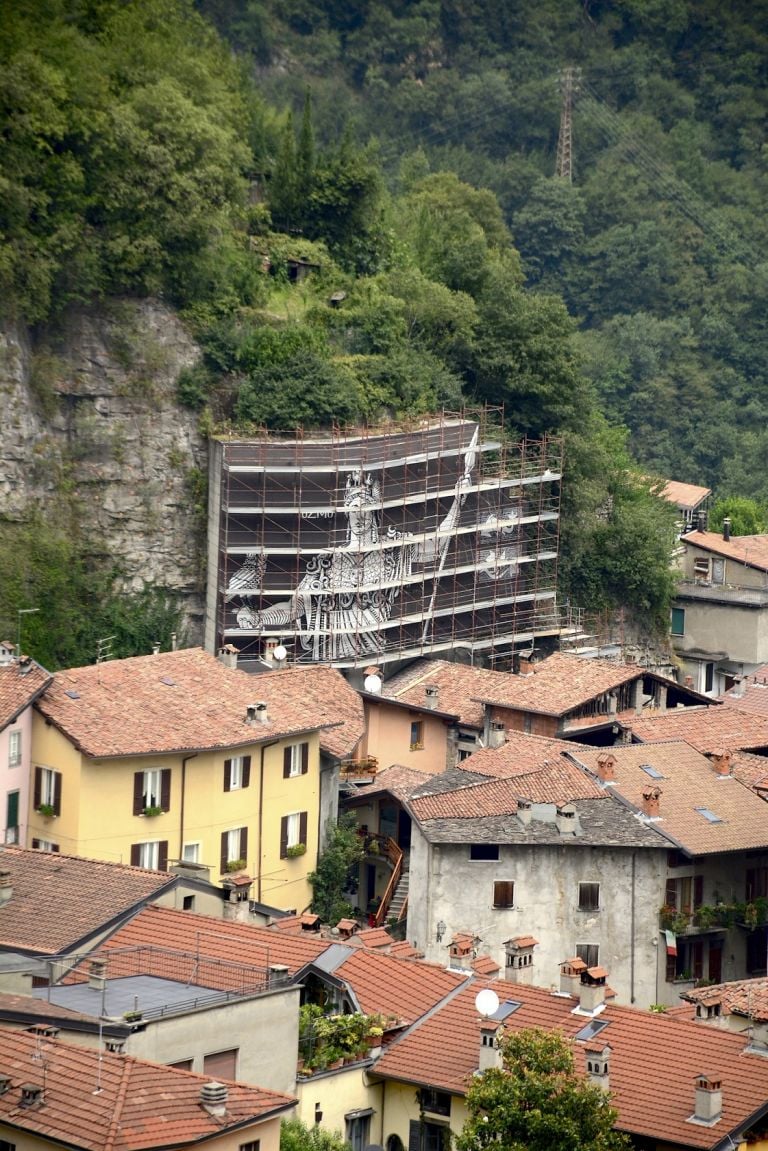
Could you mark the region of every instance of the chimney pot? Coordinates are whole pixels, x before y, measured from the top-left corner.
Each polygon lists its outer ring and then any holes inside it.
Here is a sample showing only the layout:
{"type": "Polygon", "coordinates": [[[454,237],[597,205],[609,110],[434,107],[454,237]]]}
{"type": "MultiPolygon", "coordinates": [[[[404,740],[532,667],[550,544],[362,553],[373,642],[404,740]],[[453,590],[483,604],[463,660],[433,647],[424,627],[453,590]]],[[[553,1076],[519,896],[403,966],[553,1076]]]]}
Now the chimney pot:
{"type": "Polygon", "coordinates": [[[560,965],[560,991],[565,994],[572,995],[578,994],[578,990],[580,983],[581,973],[586,970],[586,965],[584,961],[577,957],[564,961],[560,965]]]}
{"type": "Polygon", "coordinates": [[[579,993],[579,1010],[583,1013],[594,1014],[605,1004],[605,981],[607,973],[603,967],[593,967],[582,971],[580,976],[579,993]]]}
{"type": "Polygon", "coordinates": [[[268,709],[268,704],[264,701],[258,701],[257,703],[248,705],[246,709],[246,721],[249,725],[254,726],[266,724],[269,722],[268,709]]]}
{"type": "Polygon", "coordinates": [[[506,740],[506,733],[504,724],[493,720],[490,725],[489,742],[489,747],[494,749],[503,746],[506,740]]]}
{"type": "Polygon", "coordinates": [[[430,685],[425,687],[425,699],[427,707],[434,710],[438,707],[439,689],[437,685],[430,685]]]}
{"type": "Polygon", "coordinates": [[[43,1087],[34,1083],[21,1084],[20,1091],[21,1093],[20,1106],[26,1108],[34,1106],[43,1102],[43,1087]]]}
{"type": "Polygon", "coordinates": [[[228,1098],[228,1089],[226,1085],[215,1081],[210,1081],[203,1084],[200,1091],[200,1101],[205,1110],[214,1117],[225,1117],[228,1098]]]}
{"type": "Polygon", "coordinates": [[[502,1068],[502,1059],[498,1041],[502,1030],[497,1020],[483,1019],[480,1023],[479,1071],[483,1072],[492,1068],[502,1068]]]}
{"type": "Polygon", "coordinates": [[[727,542],[731,540],[731,521],[729,517],[725,517],[723,521],[723,540],[727,542]]]}
{"type": "Polygon", "coordinates": [[[233,644],[227,644],[219,649],[218,656],[219,661],[229,668],[237,668],[237,660],[239,653],[238,649],[233,644]]]}
{"type": "Polygon", "coordinates": [[[610,753],[604,753],[598,756],[597,763],[597,771],[598,779],[602,782],[610,782],[615,781],[615,770],[616,758],[610,753]]]}
{"type": "Polygon", "coordinates": [[[731,767],[732,753],[728,750],[722,749],[712,755],[712,760],[718,776],[725,778],[730,776],[731,772],[731,767]]]}
{"type": "Polygon", "coordinates": [[[643,789],[642,796],[642,810],[644,815],[652,819],[660,817],[660,797],[662,793],[662,789],[658,787],[652,787],[650,786],[643,789]]]}
{"type": "Polygon", "coordinates": [[[705,1123],[715,1122],[720,1116],[722,1112],[722,1092],[721,1081],[711,1077],[704,1072],[695,1077],[695,1102],[693,1119],[705,1123]]]}
{"type": "Polygon", "coordinates": [[[0,871],[0,907],[10,902],[13,895],[13,890],[11,873],[4,869],[0,871]]]}
{"type": "Polygon", "coordinates": [[[610,1057],[612,1049],[607,1043],[602,1049],[587,1050],[586,1057],[587,1070],[591,1082],[605,1091],[610,1091],[609,1076],[609,1069],[610,1057]]]}

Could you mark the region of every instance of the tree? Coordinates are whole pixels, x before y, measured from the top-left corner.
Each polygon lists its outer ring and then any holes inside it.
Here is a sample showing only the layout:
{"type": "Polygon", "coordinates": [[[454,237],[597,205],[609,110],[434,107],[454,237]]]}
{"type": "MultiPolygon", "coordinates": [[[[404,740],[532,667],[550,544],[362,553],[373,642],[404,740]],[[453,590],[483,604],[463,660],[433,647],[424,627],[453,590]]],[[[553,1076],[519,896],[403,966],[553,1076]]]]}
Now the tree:
{"type": "Polygon", "coordinates": [[[571,1048],[563,1035],[536,1029],[527,1029],[507,1035],[501,1042],[503,1068],[487,1070],[472,1081],[466,1099],[469,1117],[457,1141],[458,1151],[478,1151],[487,1147],[497,1151],[619,1151],[630,1146],[628,1138],[614,1129],[617,1114],[603,1090],[587,1082],[575,1069],[571,1048]]]}
{"type": "Polygon", "coordinates": [[[353,813],[346,813],[340,817],[338,823],[330,832],[325,850],[320,855],[316,870],[309,874],[308,879],[313,889],[312,911],[320,916],[322,922],[334,924],[352,913],[352,908],[343,895],[352,868],[362,860],[364,853],[362,838],[357,834],[357,826],[353,813]]]}
{"type": "Polygon", "coordinates": [[[309,1128],[297,1118],[283,1120],[281,1124],[280,1137],[280,1151],[349,1151],[349,1146],[338,1131],[333,1133],[317,1124],[309,1128]]]}
{"type": "Polygon", "coordinates": [[[738,496],[719,498],[710,511],[709,520],[709,527],[711,531],[718,531],[722,529],[724,518],[729,517],[731,525],[731,533],[735,536],[763,534],[768,526],[766,509],[754,500],[738,496]]]}

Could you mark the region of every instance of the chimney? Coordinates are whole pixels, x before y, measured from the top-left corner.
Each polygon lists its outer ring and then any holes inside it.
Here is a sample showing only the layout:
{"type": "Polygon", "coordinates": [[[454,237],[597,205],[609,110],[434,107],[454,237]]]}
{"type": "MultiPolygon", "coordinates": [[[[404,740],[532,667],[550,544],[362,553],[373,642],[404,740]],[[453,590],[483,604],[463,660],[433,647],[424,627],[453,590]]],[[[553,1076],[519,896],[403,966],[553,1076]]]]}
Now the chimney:
{"type": "Polygon", "coordinates": [[[579,1012],[592,1015],[598,1012],[605,1004],[605,980],[608,972],[600,966],[583,970],[580,977],[579,992],[579,1012]]]}
{"type": "Polygon", "coordinates": [[[502,1068],[501,1052],[498,1045],[498,1041],[502,1030],[497,1020],[483,1019],[479,1024],[480,1036],[479,1059],[478,1067],[480,1072],[495,1068],[502,1068]]]}
{"type": "Polygon", "coordinates": [[[697,512],[697,530],[700,532],[706,532],[708,528],[708,515],[707,511],[702,509],[697,512]]]}
{"type": "Polygon", "coordinates": [[[581,959],[577,957],[564,961],[560,965],[560,993],[574,996],[578,994],[581,976],[582,972],[586,971],[586,963],[581,959]]]}
{"type": "Polygon", "coordinates": [[[274,652],[279,644],[279,640],[275,637],[267,637],[264,642],[263,657],[266,662],[272,663],[274,659],[274,652]]]}
{"type": "Polygon", "coordinates": [[[44,1103],[44,1097],[43,1087],[37,1084],[27,1083],[20,1086],[21,1097],[19,1106],[23,1108],[28,1108],[44,1103]]]}
{"type": "Polygon", "coordinates": [[[530,983],[533,969],[533,948],[538,945],[538,940],[531,936],[518,936],[504,942],[506,961],[504,979],[516,983],[530,983]]]}
{"type": "Polygon", "coordinates": [[[517,818],[524,826],[528,826],[530,824],[532,817],[532,804],[530,800],[518,798],[517,803],[517,818]]]}
{"type": "Polygon", "coordinates": [[[100,992],[104,990],[106,983],[106,970],[107,964],[105,958],[94,958],[89,962],[88,978],[89,988],[100,992]]]}
{"type": "Polygon", "coordinates": [[[269,721],[267,702],[263,701],[259,701],[246,707],[246,723],[251,726],[266,725],[269,721]]]}
{"type": "Polygon", "coordinates": [[[656,819],[660,818],[660,796],[662,793],[662,789],[656,786],[648,786],[643,789],[642,796],[642,811],[645,816],[650,819],[656,819]]]}
{"type": "Polygon", "coordinates": [[[616,761],[615,756],[608,752],[599,754],[597,761],[597,775],[599,780],[604,783],[615,782],[615,767],[616,761]]]}
{"type": "Polygon", "coordinates": [[[556,812],[555,822],[558,831],[561,836],[568,835],[575,835],[579,832],[575,809],[569,804],[557,809],[556,812]]]}
{"type": "Polygon", "coordinates": [[[721,749],[712,754],[712,761],[719,778],[729,778],[731,775],[731,766],[732,754],[729,750],[721,749]]]}
{"type": "Polygon", "coordinates": [[[289,974],[289,967],[284,964],[271,964],[269,967],[269,982],[270,986],[273,984],[278,985],[286,982],[289,974]]]}
{"type": "Polygon", "coordinates": [[[171,636],[171,651],[176,651],[178,646],[177,639],[177,633],[172,631],[171,636]]]}
{"type": "Polygon", "coordinates": [[[608,716],[615,716],[617,712],[618,704],[617,696],[615,692],[609,692],[607,696],[608,716]]]}
{"type": "Polygon", "coordinates": [[[438,709],[439,687],[436,685],[430,685],[425,687],[425,699],[426,707],[432,710],[438,709]]]}
{"type": "Polygon", "coordinates": [[[226,667],[237,668],[237,660],[239,653],[238,649],[233,644],[227,644],[219,649],[218,656],[219,661],[223,663],[226,667]]]}
{"type": "Polygon", "coordinates": [[[731,537],[731,521],[729,517],[725,517],[723,521],[722,534],[723,540],[726,542],[730,541],[731,537]]]}
{"type": "Polygon", "coordinates": [[[463,969],[471,971],[472,967],[472,961],[476,958],[478,945],[483,941],[473,934],[460,932],[455,934],[448,946],[449,956],[449,967],[463,969]]]}
{"type": "Polygon", "coordinates": [[[12,1085],[12,1080],[10,1075],[4,1074],[0,1074],[0,1095],[4,1095],[9,1091],[12,1085]]]}
{"type": "Polygon", "coordinates": [[[504,724],[493,720],[490,724],[489,739],[488,746],[495,749],[503,746],[506,741],[506,733],[504,724]]]}
{"type": "Polygon", "coordinates": [[[152,646],[152,655],[158,655],[160,651],[160,646],[161,646],[159,642],[154,642],[152,646]]]}
{"type": "Polygon", "coordinates": [[[703,1123],[714,1123],[719,1119],[722,1113],[722,1095],[721,1080],[712,1078],[704,1072],[695,1077],[695,1105],[692,1120],[703,1123]]]}
{"type": "Polygon", "coordinates": [[[535,673],[535,662],[529,659],[525,659],[521,657],[519,663],[519,675],[529,675],[535,673]]]}
{"type": "Polygon", "coordinates": [[[606,1092],[610,1091],[609,1078],[609,1063],[612,1049],[610,1045],[606,1045],[601,1048],[597,1047],[586,1049],[586,1063],[588,1075],[592,1084],[599,1087],[606,1092]]]}
{"type": "Polygon", "coordinates": [[[203,1084],[200,1091],[200,1101],[203,1108],[213,1117],[222,1118],[226,1115],[228,1096],[228,1089],[226,1085],[215,1081],[210,1081],[203,1084]]]}
{"type": "Polygon", "coordinates": [[[11,874],[8,870],[2,869],[0,872],[0,907],[6,905],[11,899],[13,895],[13,890],[11,874]]]}

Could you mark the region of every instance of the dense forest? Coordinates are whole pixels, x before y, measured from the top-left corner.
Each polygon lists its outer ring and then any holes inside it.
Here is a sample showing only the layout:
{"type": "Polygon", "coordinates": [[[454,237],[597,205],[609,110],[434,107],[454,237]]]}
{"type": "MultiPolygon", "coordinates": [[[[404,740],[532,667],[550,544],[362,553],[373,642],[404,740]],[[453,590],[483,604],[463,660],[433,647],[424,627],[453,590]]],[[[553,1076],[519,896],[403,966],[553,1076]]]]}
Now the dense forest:
{"type": "MultiPolygon", "coordinates": [[[[765,219],[768,2],[737,3],[722,11],[712,0],[544,0],[534,5],[468,0],[225,0],[1,0],[0,294],[9,315],[44,333],[70,308],[116,295],[160,296],[173,302],[203,349],[203,359],[179,379],[179,403],[198,410],[204,427],[281,428],[386,419],[482,402],[503,406],[510,435],[564,437],[568,479],[563,495],[561,593],[593,611],[627,607],[650,627],[664,624],[672,582],[668,568],[671,516],[652,492],[654,475],[707,484],[722,497],[748,497],[744,522],[760,530],[768,501],[768,345],[763,338],[768,287],[765,219]],[[565,68],[574,68],[572,179],[554,175],[565,68]]],[[[42,565],[14,532],[12,564],[7,534],[0,533],[0,571],[14,569],[0,611],[8,619],[34,596],[42,565]]],[[[98,593],[78,585],[61,591],[83,603],[98,593]]],[[[155,630],[162,601],[148,588],[155,630]]],[[[79,557],[67,556],[66,573],[79,572],[79,557]]]]}

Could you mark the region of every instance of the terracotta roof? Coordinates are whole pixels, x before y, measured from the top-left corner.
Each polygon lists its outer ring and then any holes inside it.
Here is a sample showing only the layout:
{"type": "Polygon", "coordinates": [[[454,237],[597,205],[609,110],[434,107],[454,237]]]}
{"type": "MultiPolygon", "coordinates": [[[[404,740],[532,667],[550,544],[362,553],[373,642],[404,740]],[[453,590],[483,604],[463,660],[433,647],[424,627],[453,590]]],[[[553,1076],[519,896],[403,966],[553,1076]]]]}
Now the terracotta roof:
{"type": "Polygon", "coordinates": [[[681,541],[739,562],[762,571],[768,571],[768,534],[736,536],[732,536],[729,541],[724,540],[721,533],[693,531],[681,537],[681,541]]]}
{"type": "Polygon", "coordinates": [[[682,993],[681,997],[693,1004],[701,1004],[706,1006],[719,1004],[721,1008],[721,1015],[737,1014],[759,1022],[768,1022],[768,978],[758,978],[728,982],[690,990],[682,993]]]}
{"type": "MultiPolygon", "coordinates": [[[[209,917],[155,906],[145,908],[106,942],[104,950],[145,945],[188,953],[199,953],[208,958],[219,958],[263,969],[272,964],[285,965],[291,975],[324,952],[330,944],[315,933],[294,934],[232,921],[213,920],[209,917]]],[[[221,988],[226,989],[227,970],[223,968],[221,988]]]]}
{"type": "Polygon", "coordinates": [[[66,1007],[27,995],[19,995],[8,993],[0,993],[0,1018],[13,1021],[19,1026],[24,1022],[31,1026],[40,1026],[48,1024],[65,1028],[68,1022],[94,1022],[94,1017],[66,1007]]]}
{"type": "Polygon", "coordinates": [[[740,686],[734,688],[722,697],[738,709],[753,714],[768,717],[768,683],[763,679],[751,682],[747,680],[740,686]]]}
{"type": "Polygon", "coordinates": [[[409,1025],[430,1010],[447,995],[465,982],[466,976],[433,964],[385,955],[377,951],[359,949],[335,969],[335,976],[344,980],[354,993],[362,1011],[368,1014],[382,1013],[395,1016],[409,1025]]]}
{"type": "Polygon", "coordinates": [[[525,936],[518,936],[506,941],[510,944],[514,945],[517,949],[536,946],[539,942],[536,938],[530,935],[525,936]]]}
{"type": "MultiPolygon", "coordinates": [[[[744,1052],[744,1038],[686,1020],[609,1003],[598,1018],[607,1025],[599,1038],[611,1046],[610,1087],[620,1129],[658,1141],[698,1148],[719,1146],[728,1131],[735,1131],[768,1100],[768,1059],[744,1052]],[[704,1070],[723,1084],[722,1120],[712,1127],[687,1122],[694,1110],[694,1078],[704,1070]]],[[[390,1045],[376,1063],[376,1073],[387,1078],[431,1087],[463,1095],[477,1067],[479,1050],[478,1015],[474,1002],[480,983],[476,980],[390,1045]]],[[[502,1002],[512,998],[522,1005],[504,1020],[507,1031],[535,1027],[561,1031],[572,1040],[588,1021],[584,1016],[571,1014],[576,1001],[539,988],[499,981],[490,983],[502,1002]]],[[[585,1072],[584,1043],[573,1041],[577,1069],[585,1072]]]]}
{"type": "Polygon", "coordinates": [[[47,1139],[90,1151],[140,1151],[160,1147],[181,1147],[220,1137],[227,1129],[236,1128],[246,1134],[249,1121],[258,1122],[283,1112],[296,1102],[292,1097],[264,1089],[229,1082],[225,1117],[213,1117],[200,1105],[200,1090],[211,1078],[125,1056],[46,1039],[42,1043],[44,1070],[36,1037],[25,1032],[0,1031],[0,1071],[11,1078],[10,1088],[0,1096],[0,1122],[47,1139]],[[44,1085],[44,1101],[37,1106],[19,1107],[21,1084],[44,1085]]]}
{"type": "Polygon", "coordinates": [[[51,954],[72,949],[108,924],[114,923],[144,902],[155,898],[177,881],[177,877],[167,873],[119,864],[8,846],[0,851],[0,868],[9,872],[13,893],[10,901],[0,907],[0,948],[37,954],[51,954]]]}
{"type": "Polygon", "coordinates": [[[394,796],[404,803],[408,801],[410,795],[432,777],[432,773],[420,771],[395,764],[382,770],[377,773],[372,783],[365,785],[357,790],[353,798],[364,801],[370,796],[386,792],[394,796]]]}
{"type": "Polygon", "coordinates": [[[392,944],[389,954],[394,957],[404,959],[423,958],[424,953],[418,950],[407,941],[399,941],[392,944]]]}
{"type": "Polygon", "coordinates": [[[51,675],[37,663],[30,660],[25,664],[15,660],[7,664],[0,664],[0,731],[10,724],[24,709],[30,705],[52,680],[51,675]]]}
{"type": "Polygon", "coordinates": [[[647,674],[646,670],[638,666],[602,659],[589,659],[567,653],[558,652],[534,665],[534,671],[524,675],[497,675],[495,682],[474,695],[485,703],[517,710],[560,716],[615,688],[647,674]]]}
{"type": "Polygon", "coordinates": [[[711,489],[695,485],[669,480],[659,493],[660,497],[681,508],[693,510],[711,494],[711,489]]]}
{"type": "Polygon", "coordinates": [[[95,758],[241,746],[343,723],[339,733],[322,735],[321,745],[334,754],[356,739],[352,704],[344,678],[331,668],[310,667],[255,676],[228,667],[198,647],[177,651],[113,661],[59,672],[35,706],[85,754],[95,758]],[[254,726],[246,722],[246,707],[261,700],[268,702],[268,722],[254,726]]]}
{"type": "MultiPolygon", "coordinates": [[[[651,786],[660,788],[659,820],[652,820],[652,827],[670,836],[687,851],[698,855],[768,847],[768,806],[736,777],[720,777],[713,764],[688,744],[679,742],[613,747],[615,785],[605,790],[615,790],[640,811],[643,801],[643,791],[651,786]],[[643,766],[650,766],[657,775],[646,772],[643,766]],[[716,817],[712,821],[706,813],[716,817]]],[[[578,761],[595,773],[598,759],[605,749],[582,749],[577,752],[578,761]]]]}
{"type": "Polygon", "coordinates": [[[529,774],[553,763],[562,763],[565,752],[583,746],[574,742],[525,734],[511,730],[506,732],[505,743],[498,748],[487,748],[476,751],[460,764],[463,770],[500,778],[511,778],[529,774]]]}
{"type": "Polygon", "coordinates": [[[506,681],[508,674],[441,660],[419,660],[403,671],[396,674],[383,685],[382,698],[391,698],[420,707],[425,705],[425,687],[438,686],[438,709],[458,715],[460,724],[470,727],[482,728],[484,720],[483,706],[477,701],[486,690],[492,692],[496,680],[506,681]]]}
{"type": "Polygon", "coordinates": [[[376,949],[384,947],[388,947],[393,943],[393,939],[385,927],[379,927],[360,931],[355,937],[356,940],[361,946],[372,949],[376,949]]]}
{"type": "Polygon", "coordinates": [[[634,738],[646,744],[672,740],[684,740],[700,751],[709,753],[716,752],[722,748],[741,749],[768,747],[768,717],[751,714],[735,706],[731,700],[716,707],[698,708],[683,708],[623,720],[624,725],[630,729],[634,738]]]}
{"type": "Polygon", "coordinates": [[[488,976],[493,976],[498,974],[500,970],[500,964],[487,955],[483,955],[473,960],[471,965],[474,972],[479,975],[488,976]]]}

